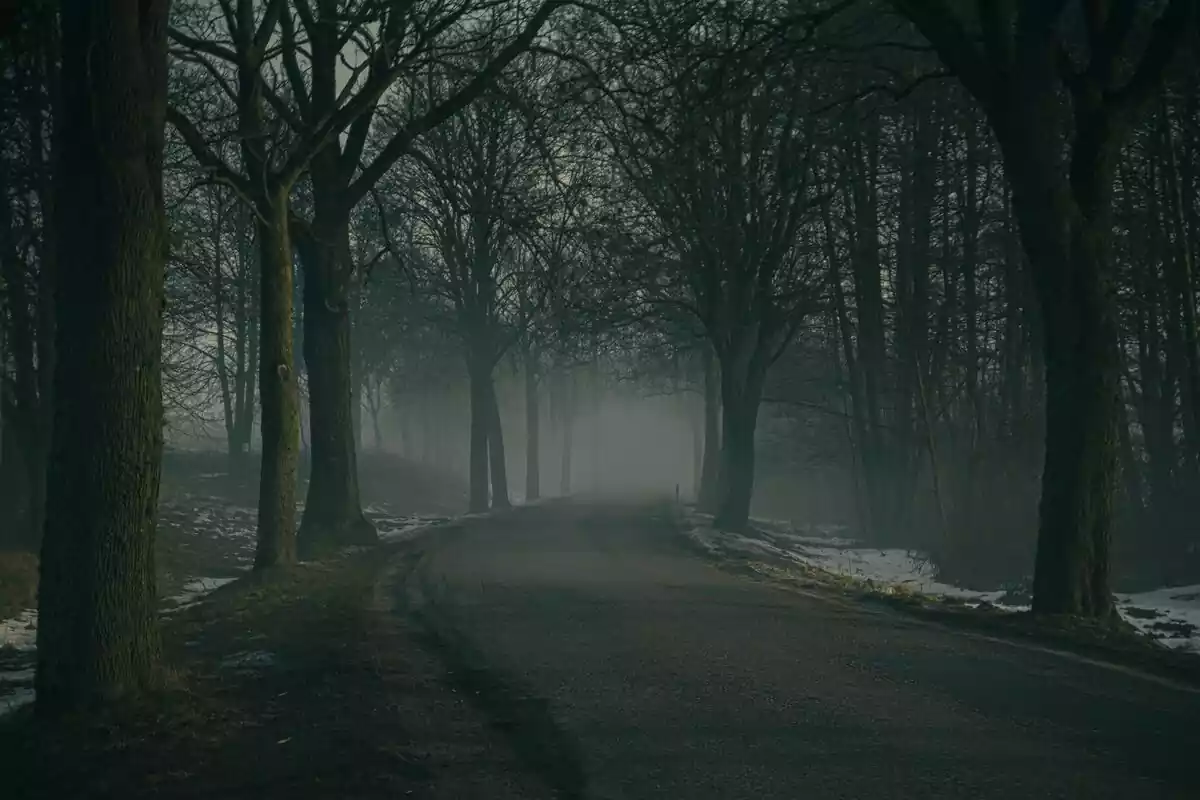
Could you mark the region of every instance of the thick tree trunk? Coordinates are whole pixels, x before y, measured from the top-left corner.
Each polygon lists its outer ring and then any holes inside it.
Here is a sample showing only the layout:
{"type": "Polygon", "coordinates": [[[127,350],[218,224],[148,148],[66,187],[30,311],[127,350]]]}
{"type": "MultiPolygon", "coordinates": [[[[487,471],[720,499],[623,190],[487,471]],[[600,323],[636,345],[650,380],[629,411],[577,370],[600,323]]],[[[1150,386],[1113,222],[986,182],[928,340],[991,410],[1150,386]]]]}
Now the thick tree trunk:
{"type": "Polygon", "coordinates": [[[705,513],[716,513],[722,489],[719,484],[721,455],[721,382],[718,365],[710,345],[705,342],[703,356],[704,404],[703,451],[698,508],[705,513]]]}
{"type": "Polygon", "coordinates": [[[1111,150],[1098,146],[1089,181],[1068,185],[1056,166],[1058,156],[1050,141],[1024,135],[1001,136],[1023,242],[1033,270],[1041,311],[1046,390],[1045,448],[1034,581],[1033,611],[1107,618],[1113,613],[1108,569],[1119,462],[1117,427],[1121,418],[1117,345],[1119,333],[1109,237],[1109,199],[1112,177],[1105,172],[1111,150]]]}
{"type": "Polygon", "coordinates": [[[242,251],[239,256],[239,285],[237,313],[238,339],[236,394],[234,461],[239,466],[244,463],[251,449],[257,404],[256,399],[260,333],[260,306],[259,297],[261,280],[259,248],[256,235],[241,232],[243,227],[249,228],[250,210],[240,208],[239,225],[239,247],[245,248],[248,241],[251,246],[249,253],[242,251]]]}
{"type": "Polygon", "coordinates": [[[763,383],[765,375],[753,366],[753,359],[724,352],[720,363],[722,416],[720,478],[721,495],[714,521],[715,526],[725,530],[744,530],[748,524],[755,480],[755,436],[763,383]]]}
{"type": "Polygon", "coordinates": [[[511,508],[511,503],[508,489],[506,456],[503,440],[502,420],[499,411],[499,405],[494,383],[489,376],[487,387],[488,400],[487,409],[489,466],[491,481],[491,507],[497,509],[511,508]]]}
{"type": "Polygon", "coordinates": [[[1106,257],[1103,233],[1092,231],[1076,234],[1068,270],[1039,264],[1042,273],[1057,272],[1059,279],[1043,279],[1043,316],[1046,321],[1045,353],[1047,369],[1046,444],[1033,601],[1034,611],[1107,617],[1113,610],[1109,581],[1109,561],[1113,508],[1119,462],[1117,427],[1120,421],[1119,376],[1116,348],[1118,331],[1114,302],[1099,262],[1106,257]]]}
{"type": "Polygon", "coordinates": [[[357,466],[356,418],[352,407],[358,395],[353,389],[351,327],[348,293],[349,224],[323,226],[319,219],[303,237],[300,253],[303,271],[303,349],[308,378],[311,467],[304,512],[299,531],[299,547],[306,558],[340,547],[375,543],[378,539],[375,529],[362,513],[357,466]]]}
{"type": "Polygon", "coordinates": [[[469,483],[469,512],[476,513],[485,511],[489,508],[488,463],[488,451],[490,424],[489,402],[491,379],[491,368],[473,359],[469,359],[468,367],[470,387],[470,432],[468,477],[469,483]]]}
{"type": "Polygon", "coordinates": [[[526,458],[525,497],[526,503],[540,498],[540,415],[538,361],[537,355],[532,349],[527,354],[524,372],[525,388],[526,434],[526,458]]]}
{"type": "Polygon", "coordinates": [[[737,531],[745,529],[749,521],[755,478],[755,437],[761,390],[754,386],[738,385],[732,379],[723,379],[721,470],[720,482],[722,494],[713,523],[720,529],[737,531]]]}
{"type": "Polygon", "coordinates": [[[293,278],[292,249],[289,234],[288,198],[286,190],[278,190],[260,204],[258,234],[260,253],[261,290],[260,295],[261,319],[260,386],[262,455],[260,471],[257,548],[254,567],[258,570],[294,563],[296,559],[296,497],[300,439],[300,406],[293,348],[293,278]]]}
{"type": "Polygon", "coordinates": [[[56,295],[58,357],[54,372],[54,415],[45,533],[41,555],[36,689],[39,713],[53,714],[139,692],[154,683],[160,647],[157,629],[154,548],[163,439],[161,352],[165,241],[162,168],[166,90],[166,1],[148,0],[142,4],[63,1],[60,8],[62,65],[59,106],[56,110],[57,151],[55,228],[60,248],[61,278],[56,295]]]}

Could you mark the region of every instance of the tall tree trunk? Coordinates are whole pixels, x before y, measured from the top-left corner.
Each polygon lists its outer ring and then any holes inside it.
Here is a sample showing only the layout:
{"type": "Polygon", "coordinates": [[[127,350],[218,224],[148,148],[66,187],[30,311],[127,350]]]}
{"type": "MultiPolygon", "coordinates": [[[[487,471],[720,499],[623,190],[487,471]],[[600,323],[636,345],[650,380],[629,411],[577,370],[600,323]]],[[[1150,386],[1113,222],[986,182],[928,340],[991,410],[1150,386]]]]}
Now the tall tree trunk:
{"type": "MultiPolygon", "coordinates": [[[[874,509],[874,498],[878,496],[875,471],[870,460],[873,456],[873,445],[868,429],[863,376],[858,352],[855,347],[852,327],[850,322],[830,213],[827,204],[823,209],[824,247],[830,273],[829,279],[834,301],[832,310],[837,343],[840,347],[846,364],[846,381],[850,407],[847,425],[854,461],[856,504],[861,534],[869,537],[875,533],[873,515],[874,509]]],[[[835,363],[840,368],[841,360],[835,356],[835,363]]]]}
{"type": "Polygon", "coordinates": [[[704,425],[703,430],[703,454],[698,505],[700,510],[706,513],[716,513],[722,490],[719,484],[721,457],[721,382],[718,365],[710,344],[704,342],[702,356],[704,389],[703,408],[704,425]]]}
{"type": "Polygon", "coordinates": [[[1026,305],[1028,279],[1023,261],[1019,231],[1012,210],[1010,198],[1006,198],[1006,221],[1003,256],[1004,262],[1003,276],[1005,313],[1002,357],[1003,363],[1003,395],[1008,434],[1015,439],[1018,433],[1024,428],[1027,405],[1028,381],[1026,375],[1027,353],[1031,333],[1022,327],[1023,310],[1026,305]]]}
{"type": "Polygon", "coordinates": [[[491,508],[498,509],[511,508],[511,503],[508,489],[506,456],[503,440],[503,430],[497,395],[494,382],[489,376],[487,385],[488,449],[491,484],[491,508]]]}
{"type": "Polygon", "coordinates": [[[1085,178],[1069,184],[1059,166],[1058,145],[1050,130],[1034,130],[1019,126],[1015,124],[999,134],[1025,248],[1034,271],[1044,333],[1043,346],[1046,374],[1046,435],[1034,584],[1033,611],[1108,618],[1113,612],[1109,573],[1113,507],[1119,462],[1117,427],[1120,421],[1118,327],[1109,231],[1114,144],[1110,131],[1089,131],[1090,136],[1108,136],[1108,141],[1090,142],[1092,165],[1076,164],[1085,178]]]}
{"type": "Polygon", "coordinates": [[[540,425],[538,355],[532,347],[526,353],[524,375],[526,426],[526,461],[525,494],[526,503],[540,498],[540,425]]]}
{"type": "Polygon", "coordinates": [[[1113,612],[1109,580],[1112,513],[1118,466],[1119,380],[1116,347],[1118,329],[1108,276],[1100,264],[1105,256],[1102,230],[1077,231],[1066,270],[1042,264],[1039,271],[1044,275],[1053,270],[1072,274],[1043,277],[1042,308],[1047,327],[1045,345],[1047,371],[1046,444],[1034,589],[1034,611],[1104,617],[1113,612]]]}
{"type": "Polygon", "coordinates": [[[738,380],[739,372],[722,365],[721,373],[722,399],[722,419],[720,475],[721,497],[714,520],[716,526],[725,530],[744,530],[749,522],[755,476],[755,436],[761,396],[761,377],[738,380]]]}
{"type": "Polygon", "coordinates": [[[854,304],[858,325],[857,347],[858,369],[862,377],[862,396],[865,431],[861,445],[862,461],[871,521],[887,520],[885,445],[881,405],[882,383],[886,374],[886,347],[879,233],[877,177],[879,166],[879,131],[877,122],[870,122],[862,134],[852,138],[853,165],[850,171],[854,218],[851,258],[854,292],[854,304]]]}
{"type": "Polygon", "coordinates": [[[293,278],[292,249],[289,233],[289,207],[287,189],[277,189],[259,205],[258,239],[260,247],[260,279],[261,339],[259,385],[262,412],[261,421],[262,455],[260,471],[257,548],[254,567],[258,570],[294,563],[296,559],[296,500],[300,439],[300,403],[293,347],[293,278]]]}
{"type": "MultiPolygon", "coordinates": [[[[979,201],[978,174],[980,167],[988,168],[986,161],[980,164],[985,151],[980,145],[976,124],[973,118],[965,123],[967,144],[966,149],[964,207],[962,218],[962,247],[963,313],[965,324],[966,387],[973,414],[972,452],[985,435],[987,425],[985,395],[980,379],[981,365],[978,324],[979,305],[977,287],[979,238],[982,221],[982,212],[979,201]]],[[[968,461],[973,468],[976,461],[973,451],[968,461]]],[[[972,480],[968,497],[974,497],[972,480]]]]}
{"type": "Polygon", "coordinates": [[[374,527],[362,513],[358,475],[356,431],[353,404],[356,399],[351,371],[352,352],[349,283],[347,278],[350,268],[349,225],[343,219],[328,225],[319,213],[310,230],[299,236],[303,279],[304,328],[303,345],[308,384],[311,467],[304,512],[299,531],[299,547],[306,558],[340,547],[373,543],[379,540],[374,527]]]}
{"type": "Polygon", "coordinates": [[[923,447],[919,430],[918,384],[930,374],[929,318],[930,314],[929,272],[932,255],[933,213],[937,186],[937,124],[931,116],[932,104],[924,104],[908,109],[912,131],[905,171],[911,174],[902,203],[905,209],[897,255],[897,368],[899,375],[897,416],[895,420],[898,442],[892,479],[892,525],[911,531],[914,525],[914,499],[917,493],[923,447]]]}
{"type": "Polygon", "coordinates": [[[574,441],[576,390],[574,373],[568,371],[562,378],[562,412],[560,418],[560,422],[562,429],[562,442],[560,468],[560,483],[559,492],[560,496],[570,495],[572,491],[572,470],[574,458],[574,441]]]}
{"type": "Polygon", "coordinates": [[[475,514],[489,509],[489,472],[488,457],[490,425],[489,403],[491,380],[491,367],[477,359],[469,356],[468,368],[470,387],[470,431],[468,479],[469,483],[469,511],[475,514]]]}
{"type": "Polygon", "coordinates": [[[45,534],[41,554],[36,688],[38,713],[53,714],[139,692],[153,684],[161,646],[157,630],[154,549],[163,440],[161,351],[166,239],[162,170],[167,77],[166,0],[148,0],[140,4],[62,0],[60,7],[62,58],[59,104],[56,110],[56,206],[54,221],[61,257],[56,303],[58,357],[54,371],[54,413],[45,534]]]}

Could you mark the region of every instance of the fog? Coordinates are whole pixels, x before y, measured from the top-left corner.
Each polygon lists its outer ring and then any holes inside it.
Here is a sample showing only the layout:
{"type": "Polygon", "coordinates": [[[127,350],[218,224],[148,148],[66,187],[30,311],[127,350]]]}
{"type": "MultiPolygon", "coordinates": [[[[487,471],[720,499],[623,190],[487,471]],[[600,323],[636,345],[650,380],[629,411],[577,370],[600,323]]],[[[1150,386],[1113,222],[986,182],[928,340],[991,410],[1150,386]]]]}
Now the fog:
{"type": "MultiPolygon", "coordinates": [[[[538,456],[541,494],[547,496],[567,493],[674,494],[677,486],[682,496],[691,497],[697,477],[700,442],[694,433],[687,396],[652,395],[638,387],[619,387],[577,397],[577,407],[569,422],[547,397],[541,400],[538,456]]],[[[466,480],[469,452],[469,402],[465,386],[431,393],[416,391],[380,410],[378,440],[373,434],[373,420],[364,419],[364,448],[383,450],[456,473],[466,480]]],[[[497,380],[509,487],[516,501],[526,496],[528,429],[523,391],[515,377],[497,380]]]]}

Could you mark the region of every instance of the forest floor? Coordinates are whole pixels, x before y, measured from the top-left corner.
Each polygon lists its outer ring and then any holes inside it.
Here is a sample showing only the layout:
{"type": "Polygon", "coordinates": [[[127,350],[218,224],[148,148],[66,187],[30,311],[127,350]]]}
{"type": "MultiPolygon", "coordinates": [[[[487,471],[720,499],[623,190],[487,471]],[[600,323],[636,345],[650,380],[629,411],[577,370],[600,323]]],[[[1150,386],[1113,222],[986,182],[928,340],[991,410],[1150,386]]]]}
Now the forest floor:
{"type": "MultiPolygon", "coordinates": [[[[156,549],[157,581],[164,620],[195,605],[201,598],[246,574],[254,560],[256,516],[255,463],[234,471],[223,454],[173,452],[165,456],[156,549]]],[[[395,542],[428,525],[442,521],[465,505],[463,489],[455,480],[399,458],[385,454],[365,453],[360,460],[364,502],[368,503],[367,511],[384,541],[395,542]]],[[[37,558],[29,554],[4,554],[0,559],[0,716],[32,703],[37,617],[35,602],[37,558]]]]}
{"type": "Polygon", "coordinates": [[[174,666],[163,689],[143,704],[126,709],[117,717],[89,717],[49,733],[33,725],[28,710],[14,714],[0,730],[0,793],[6,798],[279,798],[494,797],[536,798],[545,793],[509,764],[513,757],[502,736],[493,732],[465,696],[451,688],[441,661],[420,645],[421,632],[377,602],[376,587],[383,565],[403,560],[412,544],[401,540],[300,567],[263,579],[247,579],[214,591],[202,602],[177,612],[162,625],[166,663],[174,666]]]}
{"type": "Polygon", "coordinates": [[[870,602],[880,602],[928,618],[1008,636],[1033,639],[1116,662],[1200,683],[1200,586],[1171,587],[1136,593],[1118,593],[1115,597],[1120,620],[1116,625],[1094,626],[1078,621],[1040,620],[1029,613],[1029,588],[1017,584],[990,591],[972,590],[941,581],[930,558],[915,550],[870,548],[846,537],[836,526],[799,526],[776,520],[753,520],[747,532],[735,533],[714,529],[711,517],[686,508],[679,511],[681,525],[693,547],[727,570],[792,589],[840,593],[870,602]]]}
{"type": "Polygon", "coordinates": [[[461,487],[399,459],[366,455],[362,494],[382,539],[377,547],[351,548],[333,558],[260,577],[248,573],[254,550],[253,486],[221,469],[220,459],[197,456],[167,458],[157,549],[165,668],[162,687],[144,700],[113,715],[81,718],[50,730],[35,724],[31,705],[37,610],[27,609],[0,625],[0,705],[0,791],[3,798],[268,798],[462,797],[537,798],[545,792],[508,765],[511,749],[448,678],[441,659],[422,643],[423,632],[404,617],[390,613],[390,600],[377,588],[386,567],[406,563],[418,550],[417,540],[442,528],[462,504],[461,487]]]}

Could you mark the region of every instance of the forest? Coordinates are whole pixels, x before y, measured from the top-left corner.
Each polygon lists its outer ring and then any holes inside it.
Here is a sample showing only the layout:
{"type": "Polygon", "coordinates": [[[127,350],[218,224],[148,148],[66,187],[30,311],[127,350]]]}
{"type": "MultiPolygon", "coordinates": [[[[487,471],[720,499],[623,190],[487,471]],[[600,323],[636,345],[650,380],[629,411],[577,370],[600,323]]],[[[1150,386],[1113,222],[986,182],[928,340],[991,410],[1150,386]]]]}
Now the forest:
{"type": "Polygon", "coordinates": [[[54,715],[152,687],[162,664],[155,559],[160,493],[173,463],[203,457],[254,487],[253,571],[266,573],[380,540],[362,491],[369,464],[387,457],[462,484],[461,514],[599,489],[680,493],[727,531],[744,531],[763,515],[844,527],[860,542],[927,552],[941,579],[981,590],[1023,584],[1035,613],[1111,620],[1116,588],[1200,584],[1200,333],[1196,255],[1200,245],[1200,29],[1191,0],[370,0],[33,0],[5,7],[0,71],[0,551],[37,556],[37,712],[54,715]]]}

